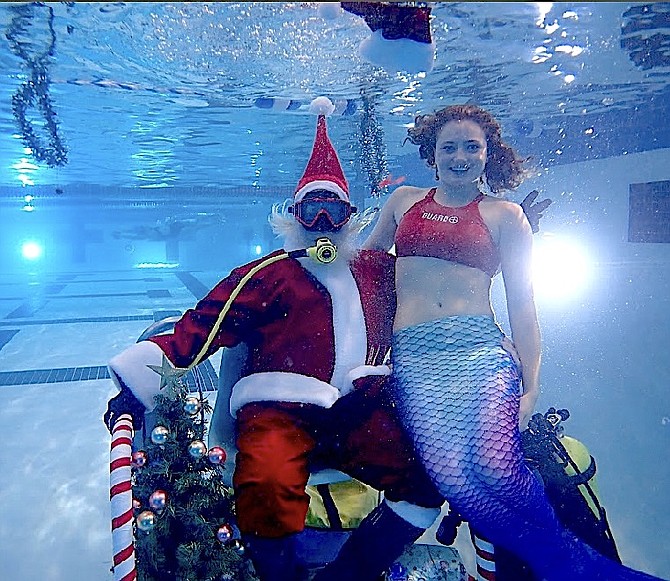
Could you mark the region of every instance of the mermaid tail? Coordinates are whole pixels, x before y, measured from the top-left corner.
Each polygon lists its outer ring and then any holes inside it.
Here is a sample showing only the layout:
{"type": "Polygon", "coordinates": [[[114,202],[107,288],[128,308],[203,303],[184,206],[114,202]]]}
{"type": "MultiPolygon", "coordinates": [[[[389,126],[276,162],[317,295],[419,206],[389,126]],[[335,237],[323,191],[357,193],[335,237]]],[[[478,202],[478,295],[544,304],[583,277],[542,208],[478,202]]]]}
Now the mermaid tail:
{"type": "Polygon", "coordinates": [[[524,462],[518,425],[520,373],[512,355],[503,348],[503,333],[489,316],[461,316],[423,323],[395,333],[392,353],[393,357],[394,395],[401,418],[429,475],[449,503],[481,534],[493,543],[515,552],[530,565],[536,575],[548,581],[631,581],[657,578],[630,569],[604,557],[576,538],[559,523],[539,481],[524,462]]]}

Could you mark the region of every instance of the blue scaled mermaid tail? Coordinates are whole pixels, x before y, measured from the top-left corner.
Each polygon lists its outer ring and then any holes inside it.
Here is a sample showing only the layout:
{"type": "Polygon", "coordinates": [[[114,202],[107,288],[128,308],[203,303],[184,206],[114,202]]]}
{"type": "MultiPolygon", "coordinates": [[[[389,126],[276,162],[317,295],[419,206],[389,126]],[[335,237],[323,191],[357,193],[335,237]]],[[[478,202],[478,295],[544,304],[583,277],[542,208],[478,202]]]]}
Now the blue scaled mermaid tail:
{"type": "Polygon", "coordinates": [[[605,581],[657,579],[622,566],[600,555],[562,527],[548,502],[541,485],[524,462],[518,421],[520,373],[514,358],[504,347],[504,335],[493,319],[486,316],[457,316],[419,324],[396,332],[392,349],[394,398],[404,424],[429,475],[445,498],[477,531],[492,542],[515,552],[531,566],[538,577],[550,581],[605,581]]]}

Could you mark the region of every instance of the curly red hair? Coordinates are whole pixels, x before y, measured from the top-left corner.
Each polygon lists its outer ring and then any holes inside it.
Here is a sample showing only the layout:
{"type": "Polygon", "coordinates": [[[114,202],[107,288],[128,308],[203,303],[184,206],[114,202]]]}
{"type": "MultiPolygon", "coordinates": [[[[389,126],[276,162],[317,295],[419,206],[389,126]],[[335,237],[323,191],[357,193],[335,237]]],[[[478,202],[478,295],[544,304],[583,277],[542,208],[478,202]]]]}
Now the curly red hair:
{"type": "Polygon", "coordinates": [[[503,190],[512,190],[519,186],[527,176],[523,164],[528,160],[519,157],[514,150],[502,140],[500,124],[491,113],[475,105],[449,105],[431,114],[420,115],[416,117],[414,127],[408,129],[408,139],[414,144],[419,146],[419,153],[421,158],[426,160],[429,167],[435,167],[435,153],[437,137],[443,126],[450,121],[470,120],[478,124],[482,129],[485,135],[487,144],[487,159],[484,171],[484,179],[492,192],[497,193],[503,190]]]}

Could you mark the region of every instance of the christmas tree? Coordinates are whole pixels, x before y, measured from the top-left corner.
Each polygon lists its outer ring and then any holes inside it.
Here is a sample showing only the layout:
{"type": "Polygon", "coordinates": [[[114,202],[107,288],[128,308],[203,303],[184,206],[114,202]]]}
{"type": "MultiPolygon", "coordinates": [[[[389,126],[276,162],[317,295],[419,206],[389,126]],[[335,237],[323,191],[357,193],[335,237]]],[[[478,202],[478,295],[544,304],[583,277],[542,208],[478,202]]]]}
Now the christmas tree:
{"type": "Polygon", "coordinates": [[[254,578],[236,527],[232,489],[224,484],[223,464],[226,452],[220,447],[206,448],[206,423],[212,408],[202,393],[190,395],[185,378],[168,382],[167,388],[156,396],[155,425],[146,440],[144,448],[133,453],[133,502],[135,518],[135,548],[139,581],[205,581],[250,580],[254,578]]]}

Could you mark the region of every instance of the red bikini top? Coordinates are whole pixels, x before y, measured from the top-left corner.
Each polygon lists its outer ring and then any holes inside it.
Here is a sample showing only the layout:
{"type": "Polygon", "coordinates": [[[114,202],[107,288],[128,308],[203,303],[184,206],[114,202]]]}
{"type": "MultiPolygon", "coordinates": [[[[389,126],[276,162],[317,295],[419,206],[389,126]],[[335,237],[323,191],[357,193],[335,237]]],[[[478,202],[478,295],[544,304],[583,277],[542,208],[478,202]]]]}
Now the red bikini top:
{"type": "Polygon", "coordinates": [[[421,256],[439,258],[479,269],[492,277],[498,272],[500,265],[500,257],[487,226],[484,222],[479,211],[479,202],[485,197],[481,193],[467,205],[454,208],[441,205],[433,199],[437,188],[432,188],[425,197],[414,204],[403,216],[396,230],[395,237],[396,256],[400,257],[413,256],[421,256]]]}

